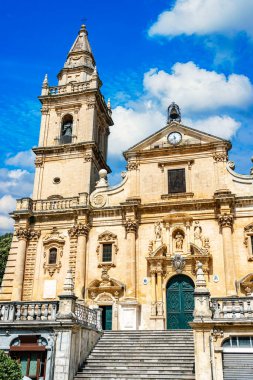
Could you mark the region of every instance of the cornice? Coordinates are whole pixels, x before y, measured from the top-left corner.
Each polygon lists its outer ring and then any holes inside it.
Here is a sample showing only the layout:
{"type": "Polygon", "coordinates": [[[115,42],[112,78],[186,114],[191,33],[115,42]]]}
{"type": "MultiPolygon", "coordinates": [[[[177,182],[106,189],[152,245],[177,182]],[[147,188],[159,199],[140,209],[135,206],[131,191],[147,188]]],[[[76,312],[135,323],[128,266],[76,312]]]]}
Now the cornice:
{"type": "Polygon", "coordinates": [[[111,174],[111,169],[110,169],[101,153],[98,149],[96,144],[95,141],[90,141],[86,142],[83,142],[71,144],[64,144],[52,146],[44,147],[40,147],[34,148],[32,149],[36,156],[46,156],[44,155],[50,156],[62,154],[66,153],[75,152],[82,153],[89,149],[91,149],[93,153],[95,158],[101,167],[105,168],[109,174],[110,172],[111,174]]]}
{"type": "Polygon", "coordinates": [[[167,156],[171,157],[176,155],[181,156],[185,154],[192,153],[209,152],[212,157],[218,147],[222,147],[228,150],[231,148],[230,142],[224,141],[216,142],[201,144],[194,144],[188,145],[184,144],[176,146],[171,146],[144,150],[134,151],[127,151],[123,153],[125,159],[134,158],[132,157],[140,158],[158,157],[167,156]]]}

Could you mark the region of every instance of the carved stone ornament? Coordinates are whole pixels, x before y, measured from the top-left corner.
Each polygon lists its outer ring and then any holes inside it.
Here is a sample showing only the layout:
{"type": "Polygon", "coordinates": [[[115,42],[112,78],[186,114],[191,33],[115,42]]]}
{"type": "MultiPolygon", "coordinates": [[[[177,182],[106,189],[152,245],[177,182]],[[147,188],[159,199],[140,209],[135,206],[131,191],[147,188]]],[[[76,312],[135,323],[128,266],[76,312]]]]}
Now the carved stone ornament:
{"type": "Polygon", "coordinates": [[[247,248],[248,246],[248,239],[249,241],[248,237],[252,235],[253,235],[253,223],[250,224],[245,227],[244,228],[244,243],[247,248]]]}
{"type": "Polygon", "coordinates": [[[15,233],[19,241],[20,240],[28,240],[33,239],[37,240],[40,236],[41,232],[40,230],[35,230],[28,228],[23,228],[21,227],[16,229],[15,233]]]}
{"type": "Polygon", "coordinates": [[[212,338],[213,336],[214,341],[217,341],[218,338],[223,338],[224,334],[223,330],[217,327],[218,328],[213,328],[213,330],[211,332],[212,338]]]}
{"type": "Polygon", "coordinates": [[[113,233],[109,231],[106,231],[102,233],[98,236],[98,241],[102,242],[106,242],[113,241],[117,240],[117,235],[116,235],[113,233]]]}
{"type": "Polygon", "coordinates": [[[135,162],[128,162],[127,167],[127,169],[128,171],[137,170],[139,166],[139,163],[135,162]]]}
{"type": "Polygon", "coordinates": [[[78,223],[78,224],[73,225],[68,231],[70,237],[74,237],[82,235],[87,236],[89,232],[90,228],[89,224],[78,223]]]}
{"type": "Polygon", "coordinates": [[[34,162],[36,167],[42,167],[43,165],[43,161],[42,157],[36,157],[35,161],[34,162]]]}
{"type": "Polygon", "coordinates": [[[102,207],[106,204],[106,200],[107,200],[106,196],[102,194],[96,194],[98,195],[94,195],[92,199],[92,205],[95,207],[102,207]]]}
{"type": "Polygon", "coordinates": [[[84,156],[84,161],[87,162],[91,162],[92,160],[92,154],[88,153],[87,152],[84,156]]]}
{"type": "Polygon", "coordinates": [[[222,228],[227,227],[232,228],[234,219],[234,216],[231,214],[222,214],[224,215],[219,215],[218,217],[218,221],[221,227],[222,228]]]}
{"type": "Polygon", "coordinates": [[[161,222],[159,221],[154,224],[154,229],[155,241],[162,241],[162,229],[161,222]]]}
{"type": "Polygon", "coordinates": [[[215,162],[226,162],[228,160],[228,156],[227,153],[223,152],[219,152],[221,153],[214,153],[213,158],[215,162]]]}
{"type": "Polygon", "coordinates": [[[177,273],[181,273],[183,270],[186,263],[186,262],[182,255],[179,254],[175,254],[172,260],[172,265],[174,269],[176,272],[177,273]]]}
{"type": "Polygon", "coordinates": [[[124,225],[125,225],[126,233],[132,233],[130,232],[136,233],[136,232],[138,228],[138,224],[137,220],[128,218],[125,222],[124,225]]]}

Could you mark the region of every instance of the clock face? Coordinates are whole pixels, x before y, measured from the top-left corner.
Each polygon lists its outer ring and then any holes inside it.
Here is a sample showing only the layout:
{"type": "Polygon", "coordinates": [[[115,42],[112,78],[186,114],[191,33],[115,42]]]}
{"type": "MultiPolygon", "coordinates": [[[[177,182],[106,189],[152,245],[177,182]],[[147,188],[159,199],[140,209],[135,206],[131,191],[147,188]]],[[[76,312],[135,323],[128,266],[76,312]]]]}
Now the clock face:
{"type": "Polygon", "coordinates": [[[173,145],[176,145],[180,143],[182,139],[182,135],[178,132],[173,132],[169,134],[167,138],[169,143],[173,145]]]}

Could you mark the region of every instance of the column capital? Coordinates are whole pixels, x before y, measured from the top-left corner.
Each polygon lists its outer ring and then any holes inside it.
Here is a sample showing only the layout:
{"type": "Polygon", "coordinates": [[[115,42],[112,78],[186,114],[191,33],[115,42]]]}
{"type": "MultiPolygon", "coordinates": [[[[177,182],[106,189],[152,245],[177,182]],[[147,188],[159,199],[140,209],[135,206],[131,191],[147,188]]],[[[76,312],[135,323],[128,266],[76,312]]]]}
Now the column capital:
{"type": "Polygon", "coordinates": [[[138,228],[138,224],[137,220],[133,219],[130,219],[130,218],[126,220],[124,224],[125,225],[126,233],[136,233],[138,228]]]}
{"type": "Polygon", "coordinates": [[[18,240],[22,240],[37,239],[40,237],[41,231],[39,230],[35,230],[28,228],[27,228],[20,227],[15,230],[15,235],[17,236],[18,240]]]}
{"type": "Polygon", "coordinates": [[[221,228],[227,227],[232,228],[233,224],[234,218],[233,214],[223,214],[218,216],[218,222],[221,228]]]}
{"type": "Polygon", "coordinates": [[[77,223],[79,224],[74,224],[68,231],[70,237],[75,237],[83,235],[83,236],[87,236],[89,232],[90,228],[90,226],[89,224],[77,223]]]}

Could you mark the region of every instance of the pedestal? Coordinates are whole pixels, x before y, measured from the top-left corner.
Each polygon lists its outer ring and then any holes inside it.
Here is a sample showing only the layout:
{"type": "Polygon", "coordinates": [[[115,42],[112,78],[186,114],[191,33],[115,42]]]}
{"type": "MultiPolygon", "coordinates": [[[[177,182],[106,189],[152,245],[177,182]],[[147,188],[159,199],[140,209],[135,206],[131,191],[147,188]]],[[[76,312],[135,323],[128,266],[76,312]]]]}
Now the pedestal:
{"type": "Polygon", "coordinates": [[[138,330],[139,328],[140,314],[140,306],[136,299],[126,298],[125,300],[120,302],[119,315],[119,329],[122,330],[138,330]]]}

